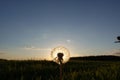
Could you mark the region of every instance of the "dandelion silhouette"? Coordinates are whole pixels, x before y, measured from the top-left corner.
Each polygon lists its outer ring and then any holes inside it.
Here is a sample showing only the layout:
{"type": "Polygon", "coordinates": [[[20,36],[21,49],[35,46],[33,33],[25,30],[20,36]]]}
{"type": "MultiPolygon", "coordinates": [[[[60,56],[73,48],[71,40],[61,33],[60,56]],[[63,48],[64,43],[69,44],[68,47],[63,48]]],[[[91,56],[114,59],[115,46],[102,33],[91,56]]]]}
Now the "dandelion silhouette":
{"type": "Polygon", "coordinates": [[[58,63],[60,68],[60,80],[62,80],[62,64],[67,62],[69,60],[70,56],[70,54],[67,48],[60,46],[55,48],[51,51],[51,57],[52,57],[54,62],[58,63]]]}
{"type": "Polygon", "coordinates": [[[59,59],[60,64],[62,64],[64,54],[62,53],[58,53],[57,55],[58,57],[58,61],[59,59]]]}
{"type": "Polygon", "coordinates": [[[54,62],[58,63],[59,65],[61,60],[62,63],[63,64],[69,61],[70,55],[70,54],[67,48],[60,46],[59,46],[55,48],[51,51],[51,56],[54,62]]]}

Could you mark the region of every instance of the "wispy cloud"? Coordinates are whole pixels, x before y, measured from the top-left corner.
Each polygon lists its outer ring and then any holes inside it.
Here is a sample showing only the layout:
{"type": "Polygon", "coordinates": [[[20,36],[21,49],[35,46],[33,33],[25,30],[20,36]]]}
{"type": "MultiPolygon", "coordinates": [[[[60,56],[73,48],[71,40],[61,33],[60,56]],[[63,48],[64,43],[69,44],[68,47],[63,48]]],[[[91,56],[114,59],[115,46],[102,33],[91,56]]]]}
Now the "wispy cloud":
{"type": "Polygon", "coordinates": [[[24,49],[27,50],[37,50],[44,51],[48,51],[52,49],[48,48],[39,48],[32,46],[25,46],[24,49]]]}
{"type": "Polygon", "coordinates": [[[65,40],[69,43],[72,41],[68,39],[69,40],[65,40]]]}
{"type": "Polygon", "coordinates": [[[114,54],[120,56],[120,52],[117,52],[114,54]]]}
{"type": "Polygon", "coordinates": [[[0,55],[6,54],[7,53],[1,52],[0,51],[0,55]]]}
{"type": "Polygon", "coordinates": [[[119,50],[115,50],[113,54],[119,56],[120,56],[120,48],[119,50]]]}
{"type": "Polygon", "coordinates": [[[111,51],[111,54],[114,55],[120,56],[120,49],[115,49],[111,51]]]}

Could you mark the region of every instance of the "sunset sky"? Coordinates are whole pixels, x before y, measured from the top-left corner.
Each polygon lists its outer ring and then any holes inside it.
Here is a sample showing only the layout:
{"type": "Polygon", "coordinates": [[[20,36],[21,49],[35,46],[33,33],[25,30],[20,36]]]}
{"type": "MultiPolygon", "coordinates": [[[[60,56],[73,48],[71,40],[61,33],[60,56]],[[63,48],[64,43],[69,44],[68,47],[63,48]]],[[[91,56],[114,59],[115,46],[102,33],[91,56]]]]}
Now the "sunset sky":
{"type": "Polygon", "coordinates": [[[69,49],[71,56],[81,56],[100,55],[108,55],[113,54],[120,51],[120,44],[115,44],[114,41],[117,41],[116,37],[120,35],[120,0],[0,0],[0,58],[5,59],[50,59],[51,48],[52,49],[58,46],[63,46],[69,49]]]}

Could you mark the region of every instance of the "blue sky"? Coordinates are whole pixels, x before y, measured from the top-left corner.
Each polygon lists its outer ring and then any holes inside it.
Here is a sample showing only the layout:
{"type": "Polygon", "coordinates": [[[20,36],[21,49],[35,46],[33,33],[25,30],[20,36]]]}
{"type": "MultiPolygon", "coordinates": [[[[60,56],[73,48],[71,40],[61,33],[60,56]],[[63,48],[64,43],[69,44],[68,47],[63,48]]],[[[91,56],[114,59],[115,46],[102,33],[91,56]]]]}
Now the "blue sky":
{"type": "Polygon", "coordinates": [[[53,48],[61,45],[64,46],[70,50],[71,56],[80,56],[99,55],[107,55],[112,54],[117,51],[119,51],[119,44],[115,44],[114,41],[116,41],[116,37],[120,35],[120,1],[118,0],[1,0],[0,3],[0,58],[11,59],[39,59],[46,58],[46,59],[50,58],[50,52],[53,48]]]}

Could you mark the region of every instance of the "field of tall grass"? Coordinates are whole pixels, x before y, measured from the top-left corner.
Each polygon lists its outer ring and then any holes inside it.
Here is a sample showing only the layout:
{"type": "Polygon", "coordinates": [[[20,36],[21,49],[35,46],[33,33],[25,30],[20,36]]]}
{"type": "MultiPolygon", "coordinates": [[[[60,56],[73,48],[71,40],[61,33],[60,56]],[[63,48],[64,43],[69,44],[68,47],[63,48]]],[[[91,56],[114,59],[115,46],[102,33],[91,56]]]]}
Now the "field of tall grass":
{"type": "MultiPolygon", "coordinates": [[[[11,60],[7,61],[1,60],[0,63],[0,80],[59,80],[59,65],[51,61],[37,61],[31,60],[19,61],[11,60]]],[[[70,60],[69,62],[63,65],[63,80],[120,80],[120,61],[86,61],[74,60],[70,60]]]]}

